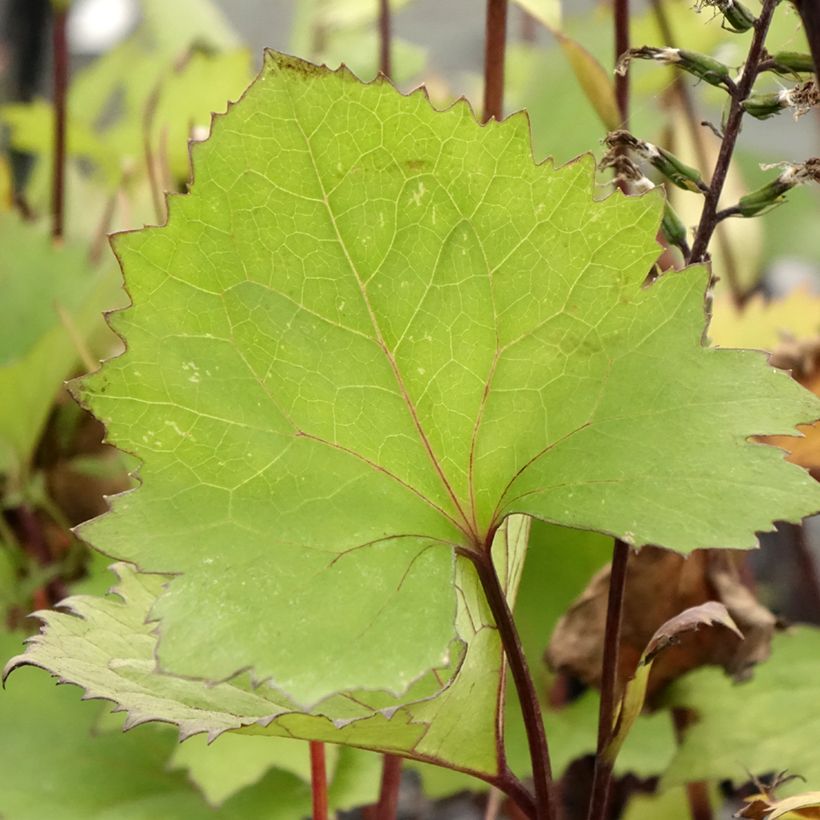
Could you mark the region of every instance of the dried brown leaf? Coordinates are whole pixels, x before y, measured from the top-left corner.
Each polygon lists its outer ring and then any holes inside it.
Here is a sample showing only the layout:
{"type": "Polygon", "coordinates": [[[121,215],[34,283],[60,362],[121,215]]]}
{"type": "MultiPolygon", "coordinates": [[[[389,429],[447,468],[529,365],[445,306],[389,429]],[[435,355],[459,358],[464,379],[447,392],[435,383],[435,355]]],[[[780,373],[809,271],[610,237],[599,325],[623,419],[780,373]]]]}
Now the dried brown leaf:
{"type": "MultiPolygon", "coordinates": [[[[633,676],[644,651],[658,629],[684,610],[712,601],[722,603],[747,640],[740,641],[728,630],[704,630],[688,635],[679,645],[669,648],[654,663],[647,693],[649,699],[671,680],[694,668],[709,664],[719,665],[738,677],[751,665],[768,656],[770,641],[776,626],[776,618],[757,602],[750,590],[742,584],[736,562],[743,557],[728,551],[695,551],[687,558],[656,548],[645,548],[630,556],[623,620],[619,670],[621,685],[633,676]]],[[[609,577],[607,566],[598,573],[556,626],[546,656],[551,668],[569,673],[591,686],[599,686],[609,577]]]]}

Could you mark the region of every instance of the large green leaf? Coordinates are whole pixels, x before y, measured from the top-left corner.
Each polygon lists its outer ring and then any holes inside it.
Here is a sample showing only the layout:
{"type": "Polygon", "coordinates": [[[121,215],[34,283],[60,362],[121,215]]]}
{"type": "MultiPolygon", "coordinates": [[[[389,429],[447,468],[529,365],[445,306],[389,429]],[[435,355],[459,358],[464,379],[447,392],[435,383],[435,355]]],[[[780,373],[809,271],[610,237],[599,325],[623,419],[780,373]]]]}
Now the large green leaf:
{"type": "Polygon", "coordinates": [[[749,773],[761,777],[768,773],[785,770],[803,777],[807,785],[795,784],[798,791],[817,788],[820,783],[820,759],[817,754],[820,720],[817,706],[820,696],[817,667],[820,656],[820,629],[801,627],[775,637],[770,659],[756,668],[752,681],[736,684],[714,668],[699,670],[674,683],[666,698],[670,704],[694,710],[700,719],[687,730],[682,747],[673,759],[663,781],[670,785],[682,784],[691,780],[726,779],[738,784],[749,780],[749,773]]]}
{"type": "Polygon", "coordinates": [[[152,612],[161,621],[158,660],[165,671],[219,680],[248,667],[305,706],[344,688],[403,689],[432,667],[446,664],[453,633],[453,549],[479,550],[506,515],[517,510],[571,526],[609,531],[637,545],[650,542],[685,551],[697,547],[750,547],[775,518],[796,520],[820,506],[820,488],[776,451],[746,442],[750,434],[792,432],[794,423],[818,416],[817,401],[756,354],[702,347],[704,273],[697,269],[664,277],[649,289],[641,285],[658,251],[654,238],[662,205],[659,197],[592,199],[589,161],[554,170],[532,165],[525,117],[481,129],[465,103],[436,113],[421,93],[401,97],[384,81],[362,86],[352,76],[271,54],[257,83],[197,150],[197,182],[191,195],[173,200],[169,226],[121,236],[116,244],[135,306],[115,317],[115,328],[128,339],[128,352],[87,380],[81,394],[108,426],[113,442],[143,458],[143,487],[114,501],[113,512],[85,529],[85,536],[107,552],[152,572],[178,573],[152,612]]]}
{"type": "MultiPolygon", "coordinates": [[[[796,520],[820,506],[820,489],[776,450],[746,442],[751,434],[786,433],[819,413],[816,400],[758,354],[702,347],[704,270],[665,275],[648,289],[642,283],[659,250],[655,238],[663,202],[657,197],[593,199],[591,159],[557,169],[533,164],[525,116],[480,128],[466,103],[436,113],[421,92],[402,97],[385,81],[363,86],[351,76],[271,53],[258,81],[195,151],[196,181],[191,195],[172,199],[168,227],[124,235],[116,243],[134,305],[114,318],[128,351],[85,382],[81,395],[107,424],[113,442],[143,459],[140,489],[114,499],[112,512],[88,526],[83,534],[104,551],[171,578],[111,613],[111,602],[80,601],[75,607],[85,619],[54,616],[26,659],[129,707],[137,720],[168,719],[185,731],[268,730],[409,754],[491,777],[496,774],[501,647],[467,554],[486,549],[500,524],[513,512],[680,549],[713,546],[750,547],[774,519],[796,520]],[[198,682],[230,679],[241,669],[249,675],[212,688],[198,682]]],[[[513,548],[494,555],[511,595],[523,555],[518,518],[513,548]]]]}

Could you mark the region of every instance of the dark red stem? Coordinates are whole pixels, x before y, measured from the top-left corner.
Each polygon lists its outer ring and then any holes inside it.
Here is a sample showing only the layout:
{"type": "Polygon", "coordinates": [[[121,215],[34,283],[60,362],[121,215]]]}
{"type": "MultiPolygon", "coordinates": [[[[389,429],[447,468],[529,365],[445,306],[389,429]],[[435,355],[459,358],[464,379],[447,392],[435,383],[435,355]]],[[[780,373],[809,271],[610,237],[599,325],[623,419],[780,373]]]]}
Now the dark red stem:
{"type": "Polygon", "coordinates": [[[380,46],[379,59],[380,72],[386,77],[392,77],[391,40],[391,19],[390,0],[379,0],[379,42],[380,46]]]}
{"type": "Polygon", "coordinates": [[[325,757],[325,748],[323,743],[311,740],[310,747],[312,802],[312,820],[328,820],[328,803],[327,780],[325,757]]]}
{"type": "Polygon", "coordinates": [[[52,30],[53,42],[53,87],[54,121],[52,196],[52,238],[56,241],[61,240],[64,234],[66,139],[66,111],[69,65],[67,37],[67,9],[59,7],[54,9],[52,30]]]}
{"type": "Polygon", "coordinates": [[[476,570],[486,598],[499,632],[507,663],[510,669],[516,689],[525,726],[533,772],[535,796],[535,820],[555,820],[557,808],[555,802],[549,754],[539,699],[530,673],[522,645],[504,592],[492,562],[489,546],[480,553],[473,553],[469,556],[476,570]]]}
{"type": "Polygon", "coordinates": [[[737,85],[737,92],[732,98],[721,145],[709,189],[705,196],[704,204],[696,235],[693,243],[690,262],[700,262],[706,259],[709,242],[718,223],[717,214],[718,205],[728,172],[733,153],[739,134],[744,111],[741,104],[749,95],[759,72],[759,66],[764,49],[765,40],[774,12],[779,0],[764,0],[762,11],[756,22],[752,41],[741,79],[737,85]]]}
{"type": "Polygon", "coordinates": [[[492,118],[499,120],[503,117],[504,71],[508,4],[507,0],[487,0],[484,73],[484,100],[482,122],[486,122],[492,118]]]}
{"type": "MultiPolygon", "coordinates": [[[[630,48],[629,26],[630,16],[629,0],[614,0],[615,48],[615,65],[621,56],[630,48]]],[[[629,110],[629,74],[627,65],[627,69],[623,74],[619,72],[615,77],[615,89],[616,101],[621,120],[621,128],[628,128],[629,110]]]]}
{"type": "Polygon", "coordinates": [[[606,820],[609,802],[613,763],[605,759],[605,752],[612,735],[618,678],[620,637],[625,586],[629,553],[629,546],[618,538],[614,544],[610,578],[604,641],[597,746],[588,816],[588,820],[606,820]]]}

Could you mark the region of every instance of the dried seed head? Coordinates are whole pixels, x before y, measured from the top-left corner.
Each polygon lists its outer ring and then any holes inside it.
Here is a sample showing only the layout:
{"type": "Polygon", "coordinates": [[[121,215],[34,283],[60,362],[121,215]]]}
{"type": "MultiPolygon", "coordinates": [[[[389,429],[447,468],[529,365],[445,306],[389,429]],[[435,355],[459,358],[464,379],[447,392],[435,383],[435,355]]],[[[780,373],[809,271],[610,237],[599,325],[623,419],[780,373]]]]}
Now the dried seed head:
{"type": "Polygon", "coordinates": [[[809,111],[820,102],[820,92],[815,81],[811,80],[788,89],[781,89],[780,91],[762,94],[753,94],[741,103],[746,112],[758,119],[766,119],[788,108],[793,109],[795,120],[809,111]]]}
{"type": "Polygon", "coordinates": [[[638,151],[645,143],[639,140],[626,130],[615,130],[607,134],[603,141],[610,151],[617,150],[628,149],[638,151]]]}
{"type": "Polygon", "coordinates": [[[631,152],[636,158],[647,162],[677,186],[685,190],[702,193],[708,190],[697,170],[685,164],[670,152],[651,143],[638,139],[626,131],[621,130],[608,133],[604,141],[610,152],[614,156],[625,151],[631,152]]]}
{"type": "Polygon", "coordinates": [[[761,188],[741,198],[738,203],[738,212],[745,217],[756,216],[767,212],[785,201],[785,194],[796,186],[813,182],[820,183],[820,158],[811,158],[803,163],[794,163],[782,162],[760,166],[765,170],[777,167],[783,169],[776,179],[768,183],[761,188]]]}
{"type": "Polygon", "coordinates": [[[599,163],[598,169],[602,171],[611,168],[614,172],[613,182],[627,184],[637,193],[642,193],[655,187],[654,183],[644,175],[639,166],[628,156],[617,149],[613,149],[605,154],[599,163]]]}
{"type": "Polygon", "coordinates": [[[680,50],[676,48],[659,48],[645,46],[638,48],[631,48],[622,54],[617,63],[615,69],[615,73],[621,76],[625,75],[629,62],[634,59],[639,59],[654,60],[666,64],[673,64],[680,61],[680,50]]]}
{"type": "Polygon", "coordinates": [[[787,105],[794,110],[794,116],[795,120],[807,113],[816,105],[820,102],[820,90],[815,80],[811,80],[800,84],[791,89],[786,92],[787,105]]]}

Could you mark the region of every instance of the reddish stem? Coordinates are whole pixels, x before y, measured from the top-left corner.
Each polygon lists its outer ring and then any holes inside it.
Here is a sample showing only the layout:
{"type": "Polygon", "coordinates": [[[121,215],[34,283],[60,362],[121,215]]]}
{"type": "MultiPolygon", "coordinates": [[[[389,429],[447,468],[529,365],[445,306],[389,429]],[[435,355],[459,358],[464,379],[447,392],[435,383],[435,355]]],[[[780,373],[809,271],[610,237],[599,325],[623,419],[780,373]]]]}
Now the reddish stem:
{"type": "Polygon", "coordinates": [[[619,648],[625,586],[629,553],[629,546],[618,538],[614,544],[610,578],[604,641],[597,746],[588,816],[588,820],[605,820],[608,810],[613,763],[605,759],[605,752],[612,735],[619,663],[619,648]]]}
{"type": "Polygon", "coordinates": [[[313,820],[328,820],[328,803],[327,780],[325,757],[325,746],[322,742],[310,741],[311,777],[313,820]]]}
{"type": "MultiPolygon", "coordinates": [[[[617,65],[619,58],[630,48],[629,27],[630,13],[629,0],[615,0],[614,5],[615,39],[615,64],[617,65]]],[[[629,112],[629,74],[627,65],[627,71],[615,74],[615,89],[616,101],[620,115],[622,128],[628,128],[629,112]]]]}
{"type": "Polygon", "coordinates": [[[59,7],[54,9],[52,30],[53,54],[53,85],[54,119],[52,197],[52,238],[56,241],[60,241],[64,234],[66,138],[66,119],[69,64],[67,37],[67,9],[59,7]]]}
{"type": "Polygon", "coordinates": [[[396,755],[386,754],[383,757],[383,766],[380,795],[376,810],[373,815],[376,820],[395,820],[397,815],[402,764],[402,758],[396,755]]]}
{"type": "Polygon", "coordinates": [[[492,118],[500,120],[503,114],[504,69],[508,4],[507,0],[487,0],[484,73],[484,101],[482,123],[492,118]]]}
{"type": "Polygon", "coordinates": [[[719,201],[728,172],[735,145],[739,135],[744,110],[741,104],[749,95],[759,72],[759,66],[763,52],[765,40],[778,0],[764,0],[762,11],[755,24],[754,34],[742,75],[732,99],[718,157],[704,204],[696,235],[692,247],[690,262],[698,262],[706,260],[709,242],[718,223],[717,210],[719,201]]]}
{"type": "MultiPolygon", "coordinates": [[[[525,726],[533,772],[535,795],[535,820],[555,820],[557,808],[554,800],[552,776],[546,736],[544,728],[540,704],[510,608],[494,567],[488,545],[483,552],[469,555],[477,574],[500,635],[501,641],[516,689],[525,726]]],[[[516,800],[525,811],[527,806],[516,800]]]]}
{"type": "MultiPolygon", "coordinates": [[[[680,72],[675,72],[674,88],[683,112],[699,168],[705,175],[708,162],[708,158],[698,115],[685,76],[680,72]]],[[[727,284],[734,300],[737,305],[741,305],[743,293],[735,252],[724,231],[717,231],[715,237],[723,258],[727,284]]],[[[662,38],[664,45],[674,48],[678,46],[671,27],[664,3],[660,0],[651,0],[651,4],[662,38]]],[[[691,259],[691,252],[684,255],[691,259]]]]}
{"type": "Polygon", "coordinates": [[[379,61],[380,71],[385,77],[392,78],[391,42],[391,21],[390,0],[379,0],[379,40],[380,46],[379,61]]]}

